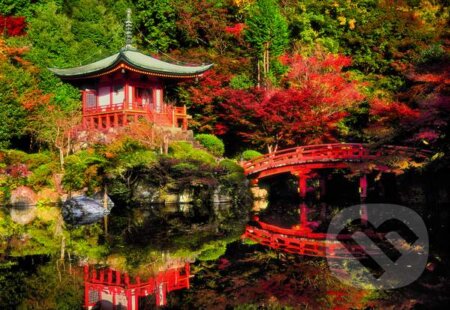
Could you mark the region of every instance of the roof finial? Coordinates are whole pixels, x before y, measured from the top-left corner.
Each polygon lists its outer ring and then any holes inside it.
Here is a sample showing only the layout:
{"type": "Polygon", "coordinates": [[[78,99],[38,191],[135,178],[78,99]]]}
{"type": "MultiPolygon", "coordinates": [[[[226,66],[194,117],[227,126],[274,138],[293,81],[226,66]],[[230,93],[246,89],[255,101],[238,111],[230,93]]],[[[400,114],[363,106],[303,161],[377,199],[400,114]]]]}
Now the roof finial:
{"type": "Polygon", "coordinates": [[[131,14],[131,10],[129,7],[127,10],[127,15],[125,23],[125,48],[128,49],[133,48],[132,45],[132,27],[131,14]]]}

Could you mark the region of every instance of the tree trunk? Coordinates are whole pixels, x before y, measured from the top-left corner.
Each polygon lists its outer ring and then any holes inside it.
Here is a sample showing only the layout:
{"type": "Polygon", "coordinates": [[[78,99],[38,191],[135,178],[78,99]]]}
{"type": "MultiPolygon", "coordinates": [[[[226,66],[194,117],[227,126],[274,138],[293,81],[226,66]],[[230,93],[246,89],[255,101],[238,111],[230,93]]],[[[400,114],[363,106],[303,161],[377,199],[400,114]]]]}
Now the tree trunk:
{"type": "Polygon", "coordinates": [[[64,171],[64,152],[63,148],[58,148],[59,152],[60,162],[61,170],[64,171]]]}
{"type": "Polygon", "coordinates": [[[261,60],[257,59],[257,88],[260,88],[261,84],[261,74],[260,61],[261,60]]]}
{"type": "Polygon", "coordinates": [[[104,188],[103,203],[104,210],[105,209],[109,208],[108,207],[108,201],[107,188],[105,184],[104,188]]]}

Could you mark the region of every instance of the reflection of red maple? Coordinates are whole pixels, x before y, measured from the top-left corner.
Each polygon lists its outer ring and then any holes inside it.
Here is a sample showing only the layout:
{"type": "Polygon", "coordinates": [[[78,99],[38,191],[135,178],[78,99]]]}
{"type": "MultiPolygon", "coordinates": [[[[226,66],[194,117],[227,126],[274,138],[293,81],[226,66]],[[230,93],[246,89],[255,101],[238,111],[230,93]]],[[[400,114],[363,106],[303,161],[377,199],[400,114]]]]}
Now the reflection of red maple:
{"type": "Polygon", "coordinates": [[[416,106],[417,116],[414,121],[409,123],[409,129],[412,134],[412,142],[421,142],[425,144],[434,144],[441,138],[445,139],[446,134],[450,120],[450,97],[449,93],[450,77],[450,66],[448,60],[444,58],[430,63],[412,67],[405,73],[411,85],[408,90],[400,95],[400,99],[405,101],[412,105],[416,106]]]}

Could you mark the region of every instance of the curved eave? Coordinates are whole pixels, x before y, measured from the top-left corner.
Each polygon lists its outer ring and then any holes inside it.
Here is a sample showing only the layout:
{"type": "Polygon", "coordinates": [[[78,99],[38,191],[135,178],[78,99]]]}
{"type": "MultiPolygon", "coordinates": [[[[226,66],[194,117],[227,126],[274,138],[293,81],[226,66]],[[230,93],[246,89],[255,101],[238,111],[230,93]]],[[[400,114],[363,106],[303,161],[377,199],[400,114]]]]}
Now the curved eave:
{"type": "Polygon", "coordinates": [[[94,63],[79,67],[63,69],[53,68],[48,69],[62,79],[80,79],[93,78],[109,74],[118,70],[124,69],[146,75],[167,78],[194,78],[200,76],[205,72],[211,68],[213,64],[192,67],[186,66],[182,66],[165,62],[140,53],[136,51],[125,50],[94,63]]]}

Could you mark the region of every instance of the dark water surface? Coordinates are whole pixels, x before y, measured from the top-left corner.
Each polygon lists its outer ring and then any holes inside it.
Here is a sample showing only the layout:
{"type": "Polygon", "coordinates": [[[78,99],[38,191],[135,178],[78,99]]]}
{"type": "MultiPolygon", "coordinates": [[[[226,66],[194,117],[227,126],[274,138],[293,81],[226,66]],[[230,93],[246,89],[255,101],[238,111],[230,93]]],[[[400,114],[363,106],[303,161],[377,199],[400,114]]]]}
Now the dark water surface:
{"type": "MultiPolygon", "coordinates": [[[[239,206],[227,205],[195,206],[191,205],[157,205],[137,207],[116,206],[108,216],[93,224],[78,226],[63,222],[59,206],[40,206],[15,210],[4,208],[0,211],[0,309],[82,309],[90,306],[96,309],[155,309],[162,306],[171,309],[352,309],[383,308],[399,309],[445,308],[449,303],[448,242],[448,225],[444,216],[434,216],[424,213],[424,208],[416,207],[422,213],[431,230],[431,252],[427,268],[418,281],[404,288],[390,291],[376,291],[348,286],[342,283],[331,274],[325,258],[291,254],[240,238],[252,216],[239,206]]],[[[298,227],[300,220],[298,204],[278,201],[259,214],[259,220],[281,228],[298,227]]],[[[307,203],[310,228],[318,232],[325,232],[329,221],[339,206],[317,201],[307,203]]]]}

